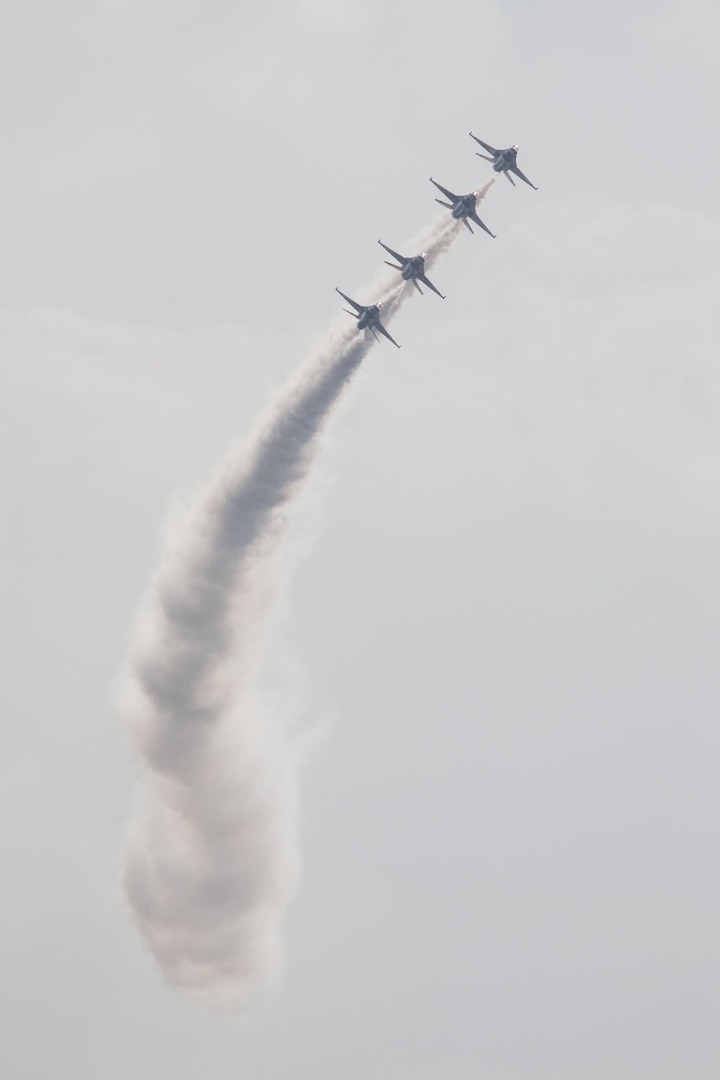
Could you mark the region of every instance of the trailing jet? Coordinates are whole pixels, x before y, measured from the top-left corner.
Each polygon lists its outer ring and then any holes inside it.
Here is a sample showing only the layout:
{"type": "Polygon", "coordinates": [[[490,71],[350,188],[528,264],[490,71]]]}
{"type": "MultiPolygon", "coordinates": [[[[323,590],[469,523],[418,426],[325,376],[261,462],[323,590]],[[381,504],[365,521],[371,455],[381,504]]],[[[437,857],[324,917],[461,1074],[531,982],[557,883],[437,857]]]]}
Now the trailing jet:
{"type": "Polygon", "coordinates": [[[386,245],[379,239],[378,243],[401,265],[384,260],[386,264],[400,271],[403,279],[411,282],[422,295],[422,291],[418,284],[418,280],[423,282],[426,286],[442,298],[446,298],[426,277],[424,270],[425,264],[425,254],[408,257],[402,256],[386,245]]]}
{"type": "Polygon", "coordinates": [[[539,190],[522,172],[517,166],[517,159],[518,145],[506,149],[498,150],[483,141],[470,132],[471,137],[487,151],[491,156],[477,152],[477,156],[492,163],[494,171],[504,174],[511,183],[516,186],[510,174],[514,174],[535,190],[539,190]]]}
{"type": "Polygon", "coordinates": [[[479,217],[476,212],[476,205],[477,191],[462,196],[451,193],[431,177],[430,180],[451,202],[446,202],[437,198],[435,201],[450,209],[454,218],[462,221],[471,233],[473,232],[468,221],[468,217],[487,232],[492,238],[496,237],[479,217]]]}
{"type": "Polygon", "coordinates": [[[354,312],[347,309],[342,309],[357,319],[357,325],[358,329],[369,329],[372,333],[376,340],[379,340],[375,331],[377,330],[393,343],[396,347],[400,347],[397,343],[382,325],[380,321],[380,304],[366,306],[359,304],[353,300],[336,287],[336,291],[349,303],[356,309],[354,312]]]}

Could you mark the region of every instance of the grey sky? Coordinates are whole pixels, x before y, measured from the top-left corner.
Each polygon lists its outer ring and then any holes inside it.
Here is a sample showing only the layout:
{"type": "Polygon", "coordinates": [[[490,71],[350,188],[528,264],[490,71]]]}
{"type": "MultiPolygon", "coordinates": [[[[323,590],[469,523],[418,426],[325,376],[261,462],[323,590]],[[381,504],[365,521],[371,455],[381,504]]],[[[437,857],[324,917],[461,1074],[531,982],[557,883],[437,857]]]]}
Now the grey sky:
{"type": "Polygon", "coordinates": [[[535,1080],[715,1080],[718,1073],[718,652],[720,477],[718,348],[717,11],[710,3],[334,3],[32,2],[6,5],[2,44],[1,300],[4,644],[2,794],[2,1074],[16,1078],[306,1077],[535,1080]],[[286,977],[277,1000],[245,1026],[214,1019],[165,986],[126,915],[118,883],[121,845],[133,803],[137,773],[110,703],[136,608],[159,557],[168,509],[195,489],[309,352],[337,311],[335,284],[355,296],[382,265],[378,237],[399,250],[436,212],[429,176],[466,191],[488,177],[468,130],[497,145],[520,144],[520,162],[540,192],[496,181],[480,214],[499,237],[461,235],[431,277],[449,298],[412,297],[390,326],[403,348],[373,348],[323,441],[316,474],[292,513],[291,582],[283,597],[267,665],[265,692],[287,718],[300,760],[302,880],[285,925],[286,977]]]}

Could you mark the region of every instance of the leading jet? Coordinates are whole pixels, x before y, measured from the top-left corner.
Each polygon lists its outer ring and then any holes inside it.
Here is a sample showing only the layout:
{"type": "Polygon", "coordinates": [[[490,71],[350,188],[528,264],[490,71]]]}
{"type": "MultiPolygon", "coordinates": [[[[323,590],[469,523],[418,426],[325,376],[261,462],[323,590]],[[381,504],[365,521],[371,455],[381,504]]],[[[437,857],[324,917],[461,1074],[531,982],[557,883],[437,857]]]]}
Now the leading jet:
{"type": "Polygon", "coordinates": [[[437,198],[435,201],[451,210],[453,218],[462,221],[471,233],[473,232],[468,221],[468,217],[487,232],[492,238],[496,237],[479,217],[476,212],[477,191],[462,196],[454,194],[442,186],[431,177],[430,180],[451,202],[446,202],[437,198]]]}
{"type": "Polygon", "coordinates": [[[492,163],[494,171],[504,174],[511,183],[516,186],[510,173],[514,174],[535,190],[539,190],[522,172],[517,166],[517,159],[518,145],[499,150],[494,148],[470,132],[470,136],[492,156],[476,152],[478,156],[492,163]]]}
{"type": "Polygon", "coordinates": [[[408,257],[402,256],[386,245],[379,239],[378,243],[398,262],[394,263],[385,260],[385,264],[401,271],[402,278],[406,281],[411,281],[421,295],[422,291],[418,284],[418,280],[423,282],[426,286],[442,298],[446,298],[429,280],[425,274],[425,254],[408,257]]]}
{"type": "Polygon", "coordinates": [[[349,303],[356,309],[354,312],[347,309],[342,309],[357,319],[357,329],[369,329],[378,342],[376,331],[377,330],[399,348],[400,346],[381,324],[380,319],[380,304],[366,306],[357,303],[336,287],[336,291],[349,303]]]}

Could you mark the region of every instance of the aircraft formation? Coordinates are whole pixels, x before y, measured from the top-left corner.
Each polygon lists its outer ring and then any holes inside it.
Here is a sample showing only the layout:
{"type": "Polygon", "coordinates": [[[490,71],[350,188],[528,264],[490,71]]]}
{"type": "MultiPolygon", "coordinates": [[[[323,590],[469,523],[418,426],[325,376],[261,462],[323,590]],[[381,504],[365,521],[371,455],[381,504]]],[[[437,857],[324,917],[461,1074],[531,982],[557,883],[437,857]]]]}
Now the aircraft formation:
{"type": "MultiPolygon", "coordinates": [[[[492,237],[496,237],[476,213],[477,190],[464,195],[454,194],[431,177],[430,181],[446,198],[434,200],[450,210],[453,218],[462,222],[471,234],[470,220],[480,227],[492,237]]],[[[378,239],[379,244],[396,262],[385,260],[385,264],[399,270],[404,281],[412,282],[416,289],[422,294],[419,282],[444,299],[444,295],[430,282],[425,273],[425,253],[412,256],[403,256],[378,239]]],[[[486,150],[486,154],[476,152],[478,156],[491,163],[494,171],[505,175],[512,185],[516,186],[511,173],[534,189],[539,190],[517,166],[518,145],[503,149],[494,148],[470,132],[470,136],[486,150]]],[[[336,287],[337,291],[354,310],[342,309],[357,320],[357,328],[370,330],[376,340],[378,331],[396,346],[400,346],[381,323],[380,316],[381,303],[366,305],[359,304],[336,287]]]]}

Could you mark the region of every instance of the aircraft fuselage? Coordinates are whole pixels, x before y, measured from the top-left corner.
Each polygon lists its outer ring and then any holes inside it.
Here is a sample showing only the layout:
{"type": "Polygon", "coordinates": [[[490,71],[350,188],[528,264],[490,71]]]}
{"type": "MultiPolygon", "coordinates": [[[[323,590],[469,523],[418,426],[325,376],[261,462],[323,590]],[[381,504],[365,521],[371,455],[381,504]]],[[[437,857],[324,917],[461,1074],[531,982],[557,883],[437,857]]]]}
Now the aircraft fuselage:
{"type": "Polygon", "coordinates": [[[359,329],[369,329],[378,325],[380,321],[380,313],[378,305],[370,305],[363,310],[357,321],[357,325],[359,329]]]}
{"type": "Polygon", "coordinates": [[[402,270],[401,275],[404,280],[409,281],[424,273],[424,260],[422,256],[414,256],[409,258],[402,270]]]}
{"type": "Polygon", "coordinates": [[[473,213],[476,207],[476,197],[474,193],[470,193],[460,197],[455,203],[452,209],[452,216],[458,220],[473,213]]]}
{"type": "Polygon", "coordinates": [[[502,172],[509,168],[515,167],[517,162],[517,147],[512,147],[503,150],[497,151],[495,156],[495,160],[493,167],[496,172],[502,172]]]}

